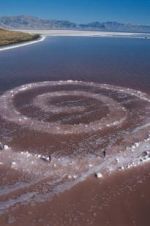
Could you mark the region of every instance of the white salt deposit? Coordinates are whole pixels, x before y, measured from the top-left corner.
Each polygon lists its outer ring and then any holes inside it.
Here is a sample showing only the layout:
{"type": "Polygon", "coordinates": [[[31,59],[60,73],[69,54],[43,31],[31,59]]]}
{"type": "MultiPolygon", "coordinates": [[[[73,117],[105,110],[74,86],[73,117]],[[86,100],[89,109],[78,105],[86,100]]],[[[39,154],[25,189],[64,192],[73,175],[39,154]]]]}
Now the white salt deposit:
{"type": "MultiPolygon", "coordinates": [[[[89,137],[79,143],[77,147],[72,146],[72,154],[61,156],[61,153],[52,155],[51,162],[47,155],[33,154],[31,150],[17,152],[6,145],[5,150],[0,152],[0,163],[19,171],[24,175],[28,175],[31,179],[24,185],[16,185],[7,187],[8,194],[24,187],[30,189],[38,184],[37,193],[34,198],[36,200],[43,200],[59,192],[70,188],[76,184],[84,180],[91,175],[95,175],[98,178],[103,178],[106,172],[107,175],[119,170],[123,171],[146,163],[150,161],[150,136],[149,134],[150,128],[148,123],[149,119],[149,114],[148,110],[150,105],[150,97],[146,94],[136,90],[119,87],[106,84],[100,84],[70,80],[68,81],[46,82],[34,83],[21,86],[6,92],[0,98],[0,116],[7,122],[11,122],[16,124],[22,128],[24,127],[37,132],[56,135],[75,134],[85,135],[89,137]],[[89,114],[95,113],[98,107],[102,104],[107,107],[108,113],[101,118],[94,121],[94,116],[89,123],[76,123],[64,124],[62,120],[54,122],[47,122],[45,118],[39,119],[21,113],[14,104],[14,99],[16,96],[29,91],[33,91],[36,89],[37,93],[30,105],[45,113],[69,113],[70,118],[73,118],[76,111],[84,118],[84,111],[86,111],[86,106],[68,106],[49,104],[54,98],[67,97],[80,97],[89,99],[97,104],[95,108],[89,114]],[[142,103],[142,109],[133,109],[132,115],[130,116],[131,112],[126,106],[128,99],[133,101],[142,103]],[[65,88],[63,92],[60,86],[78,86],[79,90],[75,90],[71,88],[71,92],[65,88]],[[45,88],[50,91],[38,95],[38,88],[45,88]],[[102,134],[108,130],[113,132],[111,135],[106,133],[107,139],[102,134]],[[129,125],[128,118],[133,119],[133,125],[129,125]],[[139,125],[134,124],[134,114],[139,125]],[[41,192],[48,183],[48,190],[41,192]],[[52,91],[57,86],[58,91],[52,91]],[[105,151],[106,156],[102,156],[103,151],[105,151]],[[40,185],[42,188],[40,191],[40,185]]],[[[20,199],[12,200],[14,206],[20,199]]],[[[6,209],[11,205],[6,202],[4,204],[6,209]]],[[[3,189],[0,194],[5,194],[3,189]]],[[[56,153],[54,147],[52,152],[56,153]]],[[[32,199],[32,196],[25,201],[32,199]]]]}
{"type": "Polygon", "coordinates": [[[8,47],[2,47],[1,46],[0,51],[4,51],[13,49],[23,47],[30,45],[36,44],[36,43],[44,41],[46,37],[45,36],[41,36],[38,40],[33,41],[29,41],[25,43],[16,44],[7,46],[8,47]]]}
{"type": "Polygon", "coordinates": [[[97,178],[103,178],[103,175],[99,172],[95,174],[97,178]]]}

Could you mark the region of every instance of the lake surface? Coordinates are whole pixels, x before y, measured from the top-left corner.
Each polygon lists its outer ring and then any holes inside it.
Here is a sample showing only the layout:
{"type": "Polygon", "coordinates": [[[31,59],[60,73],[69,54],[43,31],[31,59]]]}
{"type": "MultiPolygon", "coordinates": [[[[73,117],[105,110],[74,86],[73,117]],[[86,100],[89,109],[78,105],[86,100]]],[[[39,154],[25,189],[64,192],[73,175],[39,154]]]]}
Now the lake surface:
{"type": "Polygon", "coordinates": [[[15,226],[34,225],[49,225],[49,221],[56,226],[92,225],[97,226],[101,221],[103,225],[114,226],[126,225],[131,226],[149,226],[149,222],[150,194],[149,190],[150,182],[149,163],[141,164],[150,159],[150,97],[150,40],[141,39],[82,37],[51,37],[40,43],[7,51],[0,52],[0,142],[6,144],[5,151],[0,153],[0,224],[4,226],[10,224],[15,226]],[[99,177],[99,181],[92,175],[99,177]]]}
{"type": "Polygon", "coordinates": [[[5,90],[22,84],[39,81],[50,80],[68,80],[66,79],[89,81],[94,81],[102,83],[106,83],[141,89],[149,92],[150,88],[150,66],[149,62],[150,58],[150,41],[142,39],[96,38],[68,37],[47,38],[44,42],[3,52],[0,53],[0,91],[5,90]]]}

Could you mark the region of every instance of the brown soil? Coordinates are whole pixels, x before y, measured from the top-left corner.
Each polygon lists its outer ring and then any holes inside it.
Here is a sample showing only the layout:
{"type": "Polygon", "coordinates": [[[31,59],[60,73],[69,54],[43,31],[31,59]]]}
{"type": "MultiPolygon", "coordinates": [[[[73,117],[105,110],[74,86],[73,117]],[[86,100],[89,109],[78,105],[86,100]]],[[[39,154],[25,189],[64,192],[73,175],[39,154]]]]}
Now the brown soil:
{"type": "Polygon", "coordinates": [[[9,30],[0,29],[0,46],[4,46],[12,44],[14,44],[22,42],[31,41],[35,39],[39,38],[39,35],[33,35],[26,33],[22,32],[8,31],[9,30]]]}

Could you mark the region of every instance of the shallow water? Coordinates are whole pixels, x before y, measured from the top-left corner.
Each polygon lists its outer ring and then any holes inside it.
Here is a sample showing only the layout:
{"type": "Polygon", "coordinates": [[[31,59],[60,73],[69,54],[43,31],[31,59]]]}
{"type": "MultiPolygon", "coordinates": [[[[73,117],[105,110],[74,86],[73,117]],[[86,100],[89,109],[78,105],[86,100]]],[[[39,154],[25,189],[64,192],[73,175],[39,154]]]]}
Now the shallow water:
{"type": "MultiPolygon", "coordinates": [[[[44,42],[0,53],[0,121],[1,125],[0,132],[0,141],[8,145],[5,151],[0,154],[0,169],[2,173],[0,193],[0,214],[6,214],[8,210],[18,205],[43,202],[48,199],[50,201],[54,195],[71,188],[96,172],[100,172],[100,177],[110,176],[113,172],[125,170],[140,165],[149,160],[149,156],[143,156],[143,151],[150,152],[150,99],[149,95],[150,91],[150,41],[137,39],[85,38],[47,38],[44,42]],[[51,162],[46,161],[51,154],[51,162]]],[[[143,176],[141,172],[141,181],[143,176]]]]}
{"type": "Polygon", "coordinates": [[[75,80],[94,81],[102,83],[106,83],[139,89],[150,92],[150,67],[149,63],[150,55],[150,41],[141,39],[130,39],[108,38],[98,38],[62,37],[60,38],[48,38],[43,42],[29,46],[24,47],[3,52],[0,53],[0,90],[6,90],[20,85],[37,81],[58,80],[66,80],[70,79],[75,80]]]}

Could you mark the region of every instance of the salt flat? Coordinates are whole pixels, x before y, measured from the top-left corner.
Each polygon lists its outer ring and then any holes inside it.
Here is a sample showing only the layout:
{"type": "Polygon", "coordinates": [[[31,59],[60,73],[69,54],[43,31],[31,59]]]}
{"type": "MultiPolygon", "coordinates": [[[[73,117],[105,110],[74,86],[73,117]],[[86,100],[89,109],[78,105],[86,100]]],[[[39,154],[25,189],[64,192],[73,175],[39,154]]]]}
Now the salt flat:
{"type": "Polygon", "coordinates": [[[37,33],[42,35],[49,36],[69,36],[90,37],[88,36],[93,37],[122,37],[139,38],[150,38],[150,34],[148,33],[137,33],[119,32],[112,32],[94,31],[86,31],[68,30],[18,30],[21,31],[33,34],[37,33]]]}

